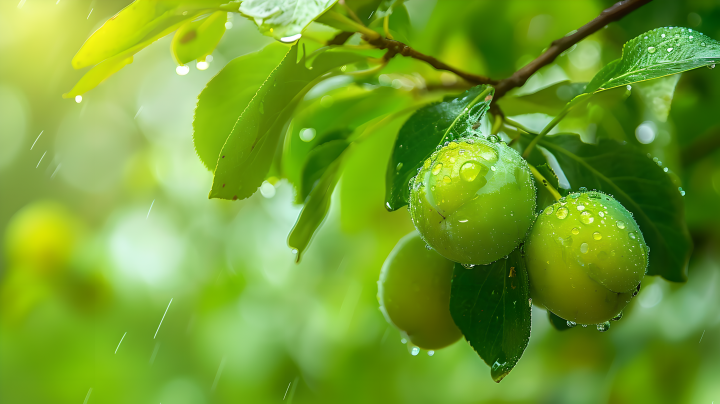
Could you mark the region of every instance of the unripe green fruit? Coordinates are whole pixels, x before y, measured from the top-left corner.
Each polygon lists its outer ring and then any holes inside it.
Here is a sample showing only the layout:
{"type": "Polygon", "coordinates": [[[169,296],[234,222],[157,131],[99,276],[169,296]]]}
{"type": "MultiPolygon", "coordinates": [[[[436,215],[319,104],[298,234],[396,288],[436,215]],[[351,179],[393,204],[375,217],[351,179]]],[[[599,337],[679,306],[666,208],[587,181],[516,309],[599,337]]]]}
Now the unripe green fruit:
{"type": "Polygon", "coordinates": [[[383,265],[378,284],[378,298],[381,310],[387,320],[407,335],[411,342],[421,348],[431,350],[442,348],[457,341],[462,335],[452,319],[449,308],[451,282],[454,263],[444,258],[434,251],[427,249],[425,243],[416,232],[412,232],[401,239],[390,254],[383,265]]]}
{"type": "Polygon", "coordinates": [[[531,296],[546,306],[550,311],[567,320],[582,324],[596,324],[603,323],[618,315],[631,299],[643,278],[647,268],[649,251],[638,226],[630,213],[620,203],[610,196],[598,192],[572,193],[546,209],[539,215],[525,246],[527,268],[529,273],[531,296]]]}
{"type": "Polygon", "coordinates": [[[427,159],[411,185],[410,210],[412,220],[425,242],[445,257],[453,261],[465,264],[488,264],[511,253],[525,237],[534,220],[536,190],[527,164],[516,151],[500,142],[492,142],[482,138],[474,138],[450,143],[427,159]]]}

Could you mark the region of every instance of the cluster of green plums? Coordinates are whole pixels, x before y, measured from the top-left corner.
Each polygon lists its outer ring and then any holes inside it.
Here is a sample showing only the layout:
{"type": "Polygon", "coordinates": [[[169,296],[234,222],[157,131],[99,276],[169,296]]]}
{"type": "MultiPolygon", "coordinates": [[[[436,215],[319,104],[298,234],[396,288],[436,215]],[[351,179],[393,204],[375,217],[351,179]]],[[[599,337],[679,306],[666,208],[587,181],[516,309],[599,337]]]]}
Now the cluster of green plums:
{"type": "MultiPolygon", "coordinates": [[[[541,305],[568,322],[569,326],[595,324],[601,332],[608,329],[610,320],[617,319],[638,289],[646,271],[649,251],[642,234],[631,213],[611,196],[595,191],[582,190],[568,195],[536,214],[536,189],[528,163],[512,148],[493,138],[470,137],[445,144],[426,160],[411,183],[409,210],[416,230],[401,239],[385,261],[380,275],[378,297],[382,311],[388,321],[396,326],[412,344],[424,349],[435,350],[457,341],[462,334],[453,321],[449,309],[451,280],[455,262],[470,267],[489,264],[508,255],[518,247],[523,248],[533,302],[541,305]]],[[[490,265],[476,270],[491,270],[490,265]]]]}

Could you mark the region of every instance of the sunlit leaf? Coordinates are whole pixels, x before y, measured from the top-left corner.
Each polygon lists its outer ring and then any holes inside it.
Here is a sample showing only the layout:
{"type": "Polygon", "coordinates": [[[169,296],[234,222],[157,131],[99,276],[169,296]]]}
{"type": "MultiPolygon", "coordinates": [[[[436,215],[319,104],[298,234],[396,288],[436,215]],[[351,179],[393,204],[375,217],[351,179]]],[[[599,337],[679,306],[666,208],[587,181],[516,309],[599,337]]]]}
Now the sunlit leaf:
{"type": "Polygon", "coordinates": [[[720,62],[720,42],[694,30],[686,28],[678,27],[674,28],[659,28],[645,33],[629,41],[624,45],[622,57],[610,63],[597,73],[588,85],[586,92],[594,92],[679,73],[700,67],[713,65],[720,62]]]}
{"type": "MultiPolygon", "coordinates": [[[[238,110],[243,110],[222,148],[215,172],[210,198],[243,199],[253,194],[266,176],[271,164],[285,124],[304,94],[314,85],[316,80],[331,70],[359,60],[360,55],[338,52],[323,52],[313,60],[312,68],[307,68],[304,55],[298,62],[298,47],[296,43],[264,82],[250,102],[246,105],[238,105],[238,110]]],[[[243,88],[243,83],[236,82],[237,88],[243,88]]]]}
{"type": "Polygon", "coordinates": [[[687,267],[692,247],[692,243],[684,217],[684,202],[680,192],[669,176],[658,163],[631,145],[619,143],[613,140],[602,140],[596,145],[583,143],[576,134],[559,134],[547,137],[538,144],[554,155],[573,189],[577,190],[581,187],[599,190],[614,196],[621,204],[633,214],[650,249],[648,275],[660,275],[669,281],[682,282],[687,279],[687,267]]]}
{"type": "Polygon", "coordinates": [[[72,61],[73,67],[77,69],[97,64],[108,58],[113,57],[130,49],[143,42],[148,44],[161,37],[177,29],[178,25],[187,20],[191,20],[212,8],[225,2],[220,0],[136,0],[107,21],[85,42],[72,61]],[[152,41],[147,42],[151,38],[156,38],[152,41]]]}
{"type": "Polygon", "coordinates": [[[408,185],[411,178],[415,176],[423,163],[436,149],[441,144],[477,132],[474,127],[487,111],[495,90],[488,86],[482,85],[473,88],[456,97],[447,97],[444,101],[431,104],[416,111],[401,128],[395,143],[392,156],[387,169],[386,186],[386,207],[390,210],[396,210],[407,204],[409,193],[408,185]]]}
{"type": "Polygon", "coordinates": [[[505,258],[488,265],[480,265],[467,269],[459,264],[455,264],[451,290],[450,309],[453,319],[463,333],[466,339],[478,354],[491,368],[491,377],[499,383],[516,365],[528,344],[531,326],[531,308],[529,292],[529,279],[520,247],[505,258]]]}
{"type": "Polygon", "coordinates": [[[216,47],[225,32],[225,24],[227,20],[227,13],[223,11],[218,11],[202,19],[193,21],[186,23],[179,28],[173,38],[172,45],[172,52],[177,62],[182,65],[209,55],[216,47]]]}
{"type": "Polygon", "coordinates": [[[212,171],[216,169],[218,157],[228,136],[232,130],[239,117],[262,85],[283,59],[290,49],[288,46],[277,43],[272,43],[259,52],[246,55],[233,59],[210,81],[198,97],[198,101],[193,122],[193,138],[196,152],[205,166],[212,171]]]}
{"type": "Polygon", "coordinates": [[[262,33],[285,42],[295,41],[307,25],[316,19],[335,4],[339,0],[244,0],[240,6],[240,12],[254,20],[262,33]]]}
{"type": "Polygon", "coordinates": [[[73,98],[79,95],[81,95],[94,88],[105,80],[128,64],[132,63],[134,56],[126,57],[123,54],[104,61],[94,67],[84,75],[68,93],[63,94],[63,98],[73,98]]]}

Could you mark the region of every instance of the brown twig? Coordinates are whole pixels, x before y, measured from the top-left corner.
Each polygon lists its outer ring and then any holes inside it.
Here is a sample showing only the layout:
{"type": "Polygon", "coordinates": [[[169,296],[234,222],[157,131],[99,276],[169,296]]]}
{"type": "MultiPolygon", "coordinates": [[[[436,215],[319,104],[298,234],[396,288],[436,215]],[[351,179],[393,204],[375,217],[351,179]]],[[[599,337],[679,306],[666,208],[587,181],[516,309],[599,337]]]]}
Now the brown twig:
{"type": "Polygon", "coordinates": [[[583,39],[601,29],[611,22],[617,21],[638,8],[648,3],[653,0],[625,0],[617,3],[600,13],[600,15],[571,34],[552,42],[550,47],[542,54],[537,58],[517,71],[511,76],[502,80],[497,84],[494,101],[500,98],[511,89],[522,86],[528,79],[531,76],[541,68],[553,62],[556,57],[583,39]]]}
{"type": "Polygon", "coordinates": [[[420,60],[425,62],[437,69],[451,72],[469,82],[476,84],[497,84],[498,81],[482,76],[462,71],[452,67],[437,59],[431,56],[423,54],[403,43],[395,40],[384,38],[380,36],[373,38],[364,35],[363,38],[365,41],[379,49],[387,49],[388,53],[384,56],[387,59],[391,58],[398,54],[420,60]]]}

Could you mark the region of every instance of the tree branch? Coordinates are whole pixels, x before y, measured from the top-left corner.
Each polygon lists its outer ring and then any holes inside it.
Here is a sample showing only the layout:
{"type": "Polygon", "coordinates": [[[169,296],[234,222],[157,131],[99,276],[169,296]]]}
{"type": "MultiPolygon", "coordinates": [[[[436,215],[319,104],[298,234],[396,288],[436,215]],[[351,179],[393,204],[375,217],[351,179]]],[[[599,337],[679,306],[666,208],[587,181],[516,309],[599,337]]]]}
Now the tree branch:
{"type": "Polygon", "coordinates": [[[401,42],[379,36],[372,38],[366,35],[362,35],[365,41],[379,49],[388,49],[384,59],[389,59],[398,54],[423,61],[434,67],[435,69],[448,71],[453,73],[469,82],[476,84],[490,84],[495,85],[499,81],[482,76],[462,71],[452,67],[433,57],[422,53],[401,42]]]}
{"type": "Polygon", "coordinates": [[[569,48],[583,39],[601,29],[609,23],[619,20],[633,11],[653,0],[625,0],[617,3],[605,10],[597,17],[573,33],[557,40],[553,41],[547,50],[537,58],[517,71],[511,76],[500,81],[497,85],[494,99],[497,100],[510,90],[514,88],[522,86],[536,71],[554,61],[556,57],[569,48]]]}

